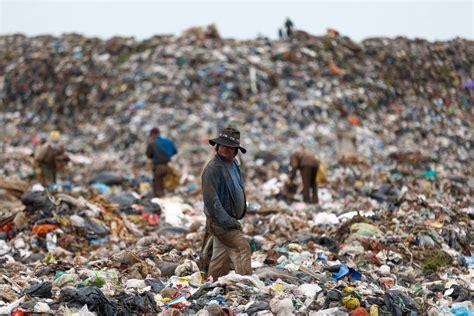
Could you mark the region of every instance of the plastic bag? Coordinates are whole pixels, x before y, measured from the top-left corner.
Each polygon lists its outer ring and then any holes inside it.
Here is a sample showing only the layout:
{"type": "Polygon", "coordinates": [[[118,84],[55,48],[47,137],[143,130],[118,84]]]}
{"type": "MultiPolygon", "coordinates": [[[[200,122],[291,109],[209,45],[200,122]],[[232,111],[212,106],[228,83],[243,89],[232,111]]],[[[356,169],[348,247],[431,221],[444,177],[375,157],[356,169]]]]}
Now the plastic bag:
{"type": "Polygon", "coordinates": [[[318,167],[317,178],[316,176],[316,181],[318,185],[325,184],[327,181],[327,170],[323,163],[321,162],[320,162],[318,167]]]}
{"type": "Polygon", "coordinates": [[[392,315],[397,316],[401,316],[405,315],[409,312],[418,312],[419,307],[417,303],[411,298],[406,294],[400,291],[389,291],[391,292],[386,292],[384,296],[384,300],[385,304],[390,311],[392,315]]]}
{"type": "Polygon", "coordinates": [[[86,287],[78,289],[66,288],[61,291],[61,295],[62,301],[68,303],[68,306],[78,307],[87,304],[88,308],[92,311],[96,312],[101,315],[112,316],[118,313],[117,307],[105,297],[105,296],[98,288],[92,287],[86,287]]]}
{"type": "Polygon", "coordinates": [[[168,172],[164,178],[164,188],[168,191],[174,191],[179,185],[180,180],[181,176],[177,169],[170,166],[168,172]]]}
{"type": "Polygon", "coordinates": [[[70,309],[66,307],[64,311],[64,316],[95,316],[96,314],[92,312],[90,312],[87,305],[84,305],[81,309],[77,310],[70,309]]]}
{"type": "Polygon", "coordinates": [[[22,295],[28,295],[32,297],[49,298],[53,297],[52,296],[52,291],[51,293],[52,287],[52,283],[50,282],[43,282],[45,283],[40,283],[29,287],[25,289],[22,293],[22,295]]]}

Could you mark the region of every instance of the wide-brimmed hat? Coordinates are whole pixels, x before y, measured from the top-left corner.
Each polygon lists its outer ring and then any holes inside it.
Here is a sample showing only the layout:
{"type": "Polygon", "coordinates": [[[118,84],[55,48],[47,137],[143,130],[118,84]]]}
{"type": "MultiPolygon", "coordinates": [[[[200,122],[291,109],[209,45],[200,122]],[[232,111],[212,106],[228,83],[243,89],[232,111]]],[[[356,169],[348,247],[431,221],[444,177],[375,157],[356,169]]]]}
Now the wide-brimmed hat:
{"type": "Polygon", "coordinates": [[[236,129],[231,127],[227,127],[220,133],[218,137],[213,139],[209,140],[209,144],[213,146],[217,144],[240,149],[242,153],[246,153],[246,149],[240,146],[240,132],[236,129]]]}
{"type": "Polygon", "coordinates": [[[48,138],[51,141],[56,142],[60,140],[61,135],[60,131],[56,130],[52,131],[51,131],[48,138]]]}

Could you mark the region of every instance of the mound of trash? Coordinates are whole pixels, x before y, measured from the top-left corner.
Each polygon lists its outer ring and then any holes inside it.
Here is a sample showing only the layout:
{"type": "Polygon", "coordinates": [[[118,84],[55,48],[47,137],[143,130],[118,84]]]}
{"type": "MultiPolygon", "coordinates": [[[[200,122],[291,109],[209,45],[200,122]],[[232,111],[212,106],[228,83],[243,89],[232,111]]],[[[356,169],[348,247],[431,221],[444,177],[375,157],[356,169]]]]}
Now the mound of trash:
{"type": "Polygon", "coordinates": [[[263,38],[245,41],[219,38],[218,31],[193,28],[180,37],[158,36],[142,41],[120,37],[104,40],[77,35],[27,37],[20,35],[0,36],[0,126],[2,143],[0,150],[0,314],[44,313],[70,315],[118,315],[141,314],[182,315],[473,315],[474,271],[474,187],[472,154],[473,142],[474,44],[461,38],[445,42],[429,42],[422,40],[374,38],[358,43],[332,32],[317,37],[298,30],[288,39],[274,41],[263,38]],[[252,250],[252,275],[229,274],[218,279],[205,278],[198,265],[205,224],[200,179],[202,168],[215,151],[207,142],[228,124],[240,128],[247,154],[238,156],[245,181],[248,213],[241,225],[252,250]],[[327,178],[319,185],[319,205],[304,204],[300,191],[290,195],[285,191],[290,154],[300,145],[314,152],[325,166],[327,178]],[[177,144],[179,154],[171,161],[177,177],[162,199],[151,196],[151,168],[144,153],[149,130],[156,126],[177,144]],[[57,131],[70,160],[59,173],[57,182],[49,186],[39,185],[33,157],[36,149],[51,131],[57,131]]]}

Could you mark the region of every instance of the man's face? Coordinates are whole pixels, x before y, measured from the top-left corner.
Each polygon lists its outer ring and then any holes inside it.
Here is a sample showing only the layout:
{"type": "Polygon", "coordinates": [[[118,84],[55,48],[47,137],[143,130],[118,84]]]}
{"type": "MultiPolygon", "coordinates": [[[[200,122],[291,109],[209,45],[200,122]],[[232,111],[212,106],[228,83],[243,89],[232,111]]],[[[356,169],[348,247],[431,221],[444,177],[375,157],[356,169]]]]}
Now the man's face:
{"type": "Polygon", "coordinates": [[[229,147],[224,145],[219,145],[218,152],[219,156],[220,156],[227,161],[232,161],[236,154],[238,149],[233,147],[229,147]]]}

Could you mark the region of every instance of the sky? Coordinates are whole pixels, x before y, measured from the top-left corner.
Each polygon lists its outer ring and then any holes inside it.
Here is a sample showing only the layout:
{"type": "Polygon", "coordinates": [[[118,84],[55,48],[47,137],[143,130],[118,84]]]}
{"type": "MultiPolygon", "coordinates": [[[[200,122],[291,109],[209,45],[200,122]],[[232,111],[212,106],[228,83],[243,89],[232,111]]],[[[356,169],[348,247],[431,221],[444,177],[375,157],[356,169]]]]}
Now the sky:
{"type": "Polygon", "coordinates": [[[45,34],[59,35],[63,33],[74,32],[102,38],[109,38],[113,36],[132,36],[138,39],[145,39],[157,34],[171,34],[178,35],[184,30],[193,26],[204,26],[212,23],[216,24],[221,35],[226,38],[246,39],[255,38],[260,34],[272,38],[276,38],[278,29],[282,26],[287,17],[291,18],[296,28],[306,31],[314,35],[322,35],[326,33],[327,28],[333,28],[356,41],[371,37],[390,37],[403,36],[411,38],[423,38],[431,41],[452,39],[458,37],[474,40],[474,1],[445,0],[441,1],[420,0],[416,1],[398,0],[344,1],[340,0],[320,1],[269,1],[265,0],[249,1],[245,0],[239,1],[222,0],[218,1],[177,0],[173,1],[145,0],[132,1],[114,0],[79,1],[75,0],[0,0],[0,34],[22,33],[31,36],[45,34]]]}

